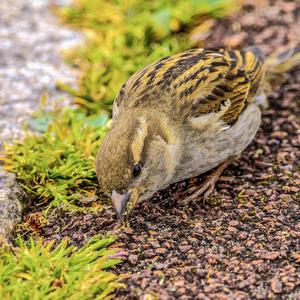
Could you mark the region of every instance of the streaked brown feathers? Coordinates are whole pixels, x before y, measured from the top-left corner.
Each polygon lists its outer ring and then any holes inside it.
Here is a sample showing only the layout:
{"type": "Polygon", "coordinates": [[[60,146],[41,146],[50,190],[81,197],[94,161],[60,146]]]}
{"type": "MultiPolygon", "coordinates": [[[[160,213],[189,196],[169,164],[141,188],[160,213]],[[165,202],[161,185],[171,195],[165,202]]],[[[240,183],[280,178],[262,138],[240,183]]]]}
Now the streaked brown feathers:
{"type": "Polygon", "coordinates": [[[230,99],[230,107],[223,116],[223,121],[230,125],[234,123],[247,104],[251,102],[258,91],[265,74],[264,64],[261,58],[250,50],[237,51],[237,50],[226,51],[222,49],[218,50],[192,49],[179,54],[164,58],[153,63],[136,73],[125,83],[116,99],[116,105],[119,114],[124,109],[129,109],[137,107],[141,105],[145,107],[159,107],[160,110],[170,113],[175,117],[185,118],[196,117],[202,114],[218,111],[220,107],[226,99],[230,99]]]}

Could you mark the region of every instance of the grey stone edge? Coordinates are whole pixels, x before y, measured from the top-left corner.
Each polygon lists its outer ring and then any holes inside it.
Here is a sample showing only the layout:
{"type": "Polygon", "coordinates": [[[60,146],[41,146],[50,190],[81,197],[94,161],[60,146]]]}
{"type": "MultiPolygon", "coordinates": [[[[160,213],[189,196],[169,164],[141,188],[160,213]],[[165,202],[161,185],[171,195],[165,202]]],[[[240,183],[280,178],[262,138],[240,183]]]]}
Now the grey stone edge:
{"type": "Polygon", "coordinates": [[[4,171],[0,168],[0,245],[3,243],[7,243],[11,242],[15,235],[15,228],[17,224],[21,222],[22,218],[22,214],[24,210],[30,203],[30,199],[28,195],[16,180],[15,174],[4,171]]]}

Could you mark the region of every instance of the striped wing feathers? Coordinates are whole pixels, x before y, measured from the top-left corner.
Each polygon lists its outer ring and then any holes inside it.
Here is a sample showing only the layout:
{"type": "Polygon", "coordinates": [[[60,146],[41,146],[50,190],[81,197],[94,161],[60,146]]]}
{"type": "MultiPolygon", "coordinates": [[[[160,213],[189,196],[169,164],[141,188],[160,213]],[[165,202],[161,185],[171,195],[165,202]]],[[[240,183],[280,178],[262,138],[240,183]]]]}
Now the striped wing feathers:
{"type": "Polygon", "coordinates": [[[227,124],[233,124],[237,119],[239,115],[244,108],[253,98],[256,94],[264,75],[264,68],[262,60],[250,51],[240,51],[234,50],[230,51],[220,50],[216,51],[201,49],[193,49],[179,54],[164,58],[146,67],[132,76],[123,86],[114,103],[114,117],[116,117],[121,110],[136,107],[157,107],[164,108],[168,112],[177,113],[181,116],[188,117],[196,117],[200,115],[216,111],[223,105],[225,100],[229,99],[230,105],[228,109],[222,118],[227,124]]]}

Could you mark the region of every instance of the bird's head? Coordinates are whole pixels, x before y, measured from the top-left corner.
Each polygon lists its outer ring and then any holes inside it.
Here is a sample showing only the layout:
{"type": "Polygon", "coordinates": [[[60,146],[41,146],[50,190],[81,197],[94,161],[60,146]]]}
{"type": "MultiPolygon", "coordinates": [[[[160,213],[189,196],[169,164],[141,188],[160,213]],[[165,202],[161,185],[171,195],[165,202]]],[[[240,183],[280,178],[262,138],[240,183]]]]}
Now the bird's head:
{"type": "Polygon", "coordinates": [[[174,174],[178,159],[179,152],[175,136],[170,127],[162,117],[148,112],[144,114],[141,112],[132,112],[121,115],[114,123],[110,131],[106,136],[100,147],[96,160],[96,172],[100,187],[103,192],[111,197],[113,206],[119,219],[123,222],[128,216],[137,203],[148,199],[157,191],[167,186],[170,182],[174,174]]]}

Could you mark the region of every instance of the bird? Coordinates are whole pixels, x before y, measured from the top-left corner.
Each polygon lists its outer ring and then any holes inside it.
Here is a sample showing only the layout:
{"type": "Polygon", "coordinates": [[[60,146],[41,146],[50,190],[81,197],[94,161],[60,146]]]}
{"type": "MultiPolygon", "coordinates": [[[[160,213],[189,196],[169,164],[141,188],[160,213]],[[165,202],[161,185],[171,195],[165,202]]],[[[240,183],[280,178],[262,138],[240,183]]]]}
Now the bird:
{"type": "Polygon", "coordinates": [[[261,123],[261,110],[269,106],[266,95],[282,75],[300,63],[300,47],[286,48],[265,56],[259,48],[253,46],[239,50],[194,48],[171,56],[162,58],[136,72],[124,83],[114,101],[111,127],[101,144],[96,159],[96,173],[100,188],[104,194],[111,198],[112,205],[121,223],[127,222],[137,203],[147,201],[158,191],[164,189],[173,183],[197,176],[212,170],[203,183],[189,196],[181,201],[184,205],[201,198],[207,199],[214,191],[215,184],[226,167],[240,156],[243,150],[251,143],[261,123]]]}

